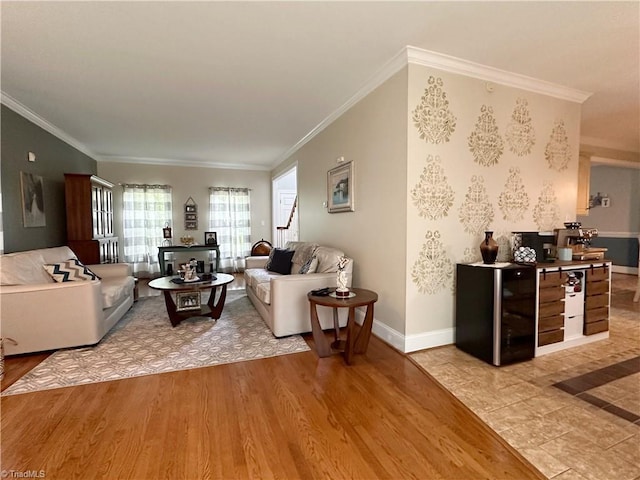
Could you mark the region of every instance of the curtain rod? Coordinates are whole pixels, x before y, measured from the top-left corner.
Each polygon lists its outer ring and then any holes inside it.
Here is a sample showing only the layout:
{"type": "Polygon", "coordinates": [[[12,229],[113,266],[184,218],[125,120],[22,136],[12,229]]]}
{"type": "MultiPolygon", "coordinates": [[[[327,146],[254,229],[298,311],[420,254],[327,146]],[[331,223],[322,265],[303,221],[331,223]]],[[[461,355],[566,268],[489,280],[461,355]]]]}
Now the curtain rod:
{"type": "Polygon", "coordinates": [[[209,191],[214,190],[235,191],[250,191],[253,189],[241,187],[209,187],[209,191]]]}
{"type": "Polygon", "coordinates": [[[169,185],[165,185],[153,184],[154,185],[148,184],[135,184],[119,183],[117,184],[124,187],[137,188],[173,188],[169,185]]]}

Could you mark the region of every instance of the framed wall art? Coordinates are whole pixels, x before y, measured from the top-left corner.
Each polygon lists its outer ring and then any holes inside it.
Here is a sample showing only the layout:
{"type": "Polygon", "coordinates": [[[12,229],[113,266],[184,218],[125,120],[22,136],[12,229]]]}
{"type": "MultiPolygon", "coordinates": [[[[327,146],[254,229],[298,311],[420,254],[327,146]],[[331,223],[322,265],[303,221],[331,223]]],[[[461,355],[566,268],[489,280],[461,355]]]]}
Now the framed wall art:
{"type": "Polygon", "coordinates": [[[36,227],[41,227],[46,226],[46,221],[44,207],[44,198],[43,177],[35,174],[24,172],[20,172],[22,200],[23,223],[25,228],[36,227]]]}
{"type": "Polygon", "coordinates": [[[217,232],[205,232],[205,238],[204,236],[205,245],[217,245],[217,232]]]}
{"type": "Polygon", "coordinates": [[[201,300],[199,291],[190,291],[188,292],[180,292],[176,293],[176,311],[180,311],[199,310],[201,307],[201,300]]]}
{"type": "Polygon", "coordinates": [[[327,180],[328,212],[333,213],[354,211],[354,163],[351,161],[340,165],[328,171],[327,180]]]}
{"type": "Polygon", "coordinates": [[[184,206],[185,230],[198,230],[198,218],[197,205],[191,196],[189,197],[185,203],[184,206]]]}

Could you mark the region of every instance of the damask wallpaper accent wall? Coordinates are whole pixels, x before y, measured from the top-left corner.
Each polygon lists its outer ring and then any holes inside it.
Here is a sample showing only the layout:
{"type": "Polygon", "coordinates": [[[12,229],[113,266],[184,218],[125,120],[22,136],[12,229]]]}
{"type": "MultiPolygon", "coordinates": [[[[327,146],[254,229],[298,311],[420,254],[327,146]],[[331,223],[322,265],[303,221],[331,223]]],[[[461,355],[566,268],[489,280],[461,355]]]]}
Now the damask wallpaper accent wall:
{"type": "Polygon", "coordinates": [[[441,339],[453,334],[455,263],[481,261],[479,246],[486,231],[493,231],[500,248],[498,261],[510,260],[510,239],[512,231],[548,231],[561,226],[563,221],[575,220],[579,139],[580,104],[574,102],[410,63],[408,79],[408,114],[410,121],[408,130],[407,267],[406,337],[440,331],[441,339]]]}
{"type": "Polygon", "coordinates": [[[575,218],[580,104],[527,90],[495,84],[488,85],[484,80],[410,62],[339,116],[275,169],[272,176],[297,163],[300,213],[300,239],[341,248],[355,259],[353,285],[378,292],[373,331],[378,337],[406,352],[453,342],[455,263],[480,261],[479,246],[486,230],[493,230],[500,249],[497,261],[509,260],[509,239],[512,231],[536,231],[575,218]],[[355,163],[356,211],[331,216],[323,205],[327,198],[325,178],[340,156],[355,163]]]}

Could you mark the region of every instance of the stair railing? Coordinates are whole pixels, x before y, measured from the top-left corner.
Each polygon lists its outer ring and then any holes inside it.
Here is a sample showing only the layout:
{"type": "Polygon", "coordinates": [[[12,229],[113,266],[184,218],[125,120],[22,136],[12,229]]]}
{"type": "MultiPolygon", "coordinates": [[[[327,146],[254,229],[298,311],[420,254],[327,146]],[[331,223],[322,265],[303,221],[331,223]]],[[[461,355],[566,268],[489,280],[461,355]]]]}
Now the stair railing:
{"type": "Polygon", "coordinates": [[[290,214],[286,226],[277,226],[276,228],[277,232],[276,247],[280,248],[284,248],[284,244],[285,246],[288,241],[293,241],[297,240],[297,229],[291,229],[291,226],[294,221],[294,215],[296,215],[298,197],[296,196],[294,200],[290,214]]]}

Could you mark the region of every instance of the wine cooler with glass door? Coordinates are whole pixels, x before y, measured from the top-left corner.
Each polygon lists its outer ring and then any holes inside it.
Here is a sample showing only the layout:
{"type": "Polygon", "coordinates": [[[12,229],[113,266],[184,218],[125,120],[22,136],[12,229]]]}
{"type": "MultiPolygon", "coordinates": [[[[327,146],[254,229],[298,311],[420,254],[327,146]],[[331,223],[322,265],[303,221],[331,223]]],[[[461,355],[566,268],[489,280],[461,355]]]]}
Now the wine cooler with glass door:
{"type": "Polygon", "coordinates": [[[534,358],[535,348],[536,270],[534,266],[511,264],[503,264],[487,265],[479,264],[458,264],[456,269],[455,334],[455,345],[462,350],[493,365],[499,366],[534,358]]]}

